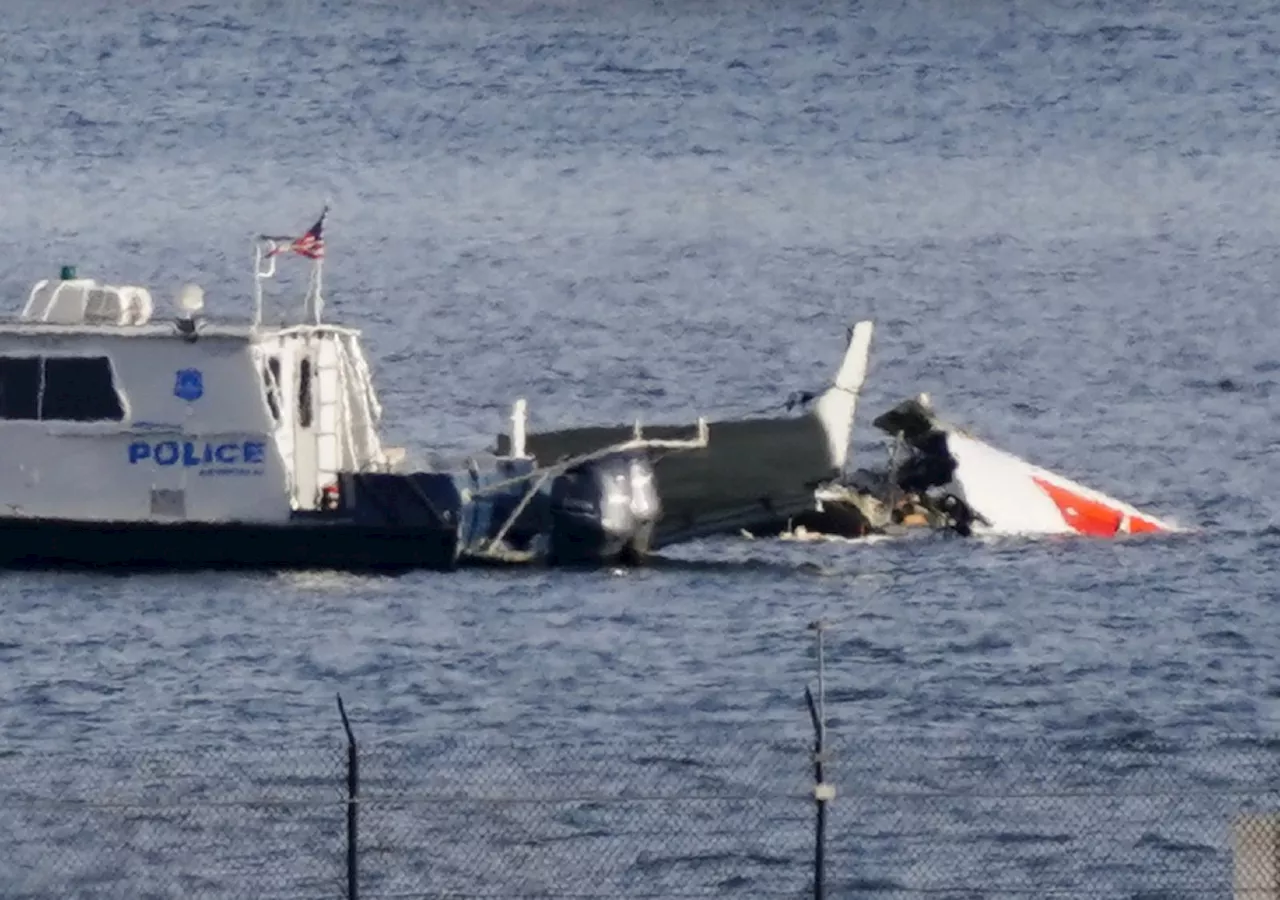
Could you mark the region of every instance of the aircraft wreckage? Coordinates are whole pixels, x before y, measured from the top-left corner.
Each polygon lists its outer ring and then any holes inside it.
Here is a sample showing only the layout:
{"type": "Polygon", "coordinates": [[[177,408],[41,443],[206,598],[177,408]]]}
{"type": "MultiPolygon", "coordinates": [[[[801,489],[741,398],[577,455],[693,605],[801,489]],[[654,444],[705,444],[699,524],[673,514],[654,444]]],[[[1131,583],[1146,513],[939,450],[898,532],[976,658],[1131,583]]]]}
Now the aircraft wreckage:
{"type": "Polygon", "coordinates": [[[953,531],[961,535],[1074,535],[1109,538],[1124,535],[1182,531],[1177,525],[999,449],[938,418],[927,394],[905,401],[872,421],[875,426],[894,438],[889,462],[882,470],[863,468],[816,491],[817,507],[795,520],[792,536],[818,533],[848,537],[899,532],[918,526],[953,531]]]}
{"type": "MultiPolygon", "coordinates": [[[[1102,537],[1180,531],[1178,526],[1108,495],[998,449],[936,416],[928,396],[922,394],[875,418],[873,425],[894,439],[889,464],[882,469],[861,468],[817,483],[814,476],[847,454],[833,443],[819,459],[811,456],[822,441],[809,441],[810,455],[796,454],[795,426],[781,426],[787,418],[716,423],[711,430],[712,446],[699,451],[658,458],[653,469],[665,510],[657,523],[658,546],[664,535],[695,536],[736,531],[754,537],[850,537],[902,533],[918,526],[968,535],[1075,535],[1102,537]],[[721,513],[708,516],[699,510],[714,497],[721,513]]],[[[825,434],[833,441],[851,428],[857,397],[867,372],[872,322],[856,325],[841,374],[826,392],[799,394],[801,402],[817,400],[810,428],[829,422],[825,434]]],[[[527,445],[539,459],[568,456],[623,437],[622,430],[590,428],[527,435],[527,445]]],[[[648,428],[649,434],[677,433],[673,426],[648,428]]],[[[509,442],[500,435],[500,450],[509,442]]]]}

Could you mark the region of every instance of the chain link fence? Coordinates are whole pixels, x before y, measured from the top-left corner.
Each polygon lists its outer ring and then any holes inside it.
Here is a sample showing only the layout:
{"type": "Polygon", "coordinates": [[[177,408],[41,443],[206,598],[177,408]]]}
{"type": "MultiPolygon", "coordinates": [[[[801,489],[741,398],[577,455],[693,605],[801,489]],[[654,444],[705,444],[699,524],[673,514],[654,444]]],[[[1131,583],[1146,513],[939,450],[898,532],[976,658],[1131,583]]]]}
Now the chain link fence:
{"type": "Polygon", "coordinates": [[[1247,738],[1160,740],[1143,731],[1088,739],[1016,740],[945,738],[891,742],[869,738],[841,743],[834,779],[840,792],[831,809],[831,896],[867,898],[1113,898],[1131,900],[1194,898],[1278,898],[1276,829],[1264,815],[1280,808],[1280,742],[1247,738]]]}
{"type": "Polygon", "coordinates": [[[54,755],[0,754],[0,895],[7,900],[57,898],[332,898],[345,896],[344,857],[345,752],[339,747],[303,750],[234,747],[173,752],[96,752],[54,755]]]}
{"type": "MultiPolygon", "coordinates": [[[[0,757],[0,896],[7,898],[346,898],[353,885],[363,898],[809,897],[814,895],[815,813],[812,746],[803,742],[526,744],[460,739],[408,745],[358,745],[355,804],[348,803],[352,772],[345,746],[270,751],[239,747],[207,751],[0,757]]],[[[1240,737],[1169,743],[1141,734],[1080,741],[870,737],[840,741],[829,755],[825,777],[837,790],[827,812],[825,886],[829,898],[1265,898],[1280,897],[1280,828],[1270,814],[1280,811],[1280,743],[1240,737]]]]}
{"type": "Polygon", "coordinates": [[[677,744],[596,747],[506,746],[501,752],[462,741],[434,748],[372,747],[361,754],[360,889],[365,897],[545,897],[802,896],[809,881],[813,841],[812,802],[808,802],[807,755],[802,745],[688,746],[677,744]]]}
{"type": "Polygon", "coordinates": [[[356,748],[353,780],[346,746],[270,753],[237,747],[199,753],[122,753],[56,757],[0,756],[0,897],[36,900],[74,898],[213,898],[225,900],[376,898],[803,896],[812,877],[813,808],[809,753],[803,743],[697,747],[681,743],[538,745],[457,739],[410,746],[373,743],[356,748]]]}

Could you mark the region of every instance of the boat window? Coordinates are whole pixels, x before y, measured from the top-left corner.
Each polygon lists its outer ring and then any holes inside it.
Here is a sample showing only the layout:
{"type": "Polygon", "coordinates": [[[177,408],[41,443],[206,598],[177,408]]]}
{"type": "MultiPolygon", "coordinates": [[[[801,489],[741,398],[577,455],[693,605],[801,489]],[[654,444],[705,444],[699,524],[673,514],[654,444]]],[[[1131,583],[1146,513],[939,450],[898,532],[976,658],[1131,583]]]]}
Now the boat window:
{"type": "Polygon", "coordinates": [[[38,399],[40,384],[40,357],[0,357],[0,419],[15,420],[35,420],[38,416],[38,399]]]}
{"type": "Polygon", "coordinates": [[[44,381],[40,414],[41,420],[82,421],[119,421],[123,419],[123,411],[119,396],[114,388],[110,363],[107,357],[47,357],[44,362],[44,381]]]}
{"type": "Polygon", "coordinates": [[[0,357],[0,420],[89,421],[121,421],[124,416],[120,398],[115,388],[111,366],[107,357],[0,357]]]}
{"type": "Polygon", "coordinates": [[[92,289],[87,292],[85,304],[84,321],[89,322],[104,322],[113,323],[119,321],[122,303],[118,292],[102,289],[92,289]]]}
{"type": "Polygon", "coordinates": [[[267,402],[273,419],[279,422],[280,412],[278,389],[280,382],[280,362],[278,357],[273,356],[269,358],[267,366],[263,373],[263,379],[267,402]]]}
{"type": "Polygon", "coordinates": [[[298,414],[300,426],[306,428],[311,426],[312,420],[312,383],[311,361],[305,357],[300,363],[298,400],[299,408],[298,414]]]}

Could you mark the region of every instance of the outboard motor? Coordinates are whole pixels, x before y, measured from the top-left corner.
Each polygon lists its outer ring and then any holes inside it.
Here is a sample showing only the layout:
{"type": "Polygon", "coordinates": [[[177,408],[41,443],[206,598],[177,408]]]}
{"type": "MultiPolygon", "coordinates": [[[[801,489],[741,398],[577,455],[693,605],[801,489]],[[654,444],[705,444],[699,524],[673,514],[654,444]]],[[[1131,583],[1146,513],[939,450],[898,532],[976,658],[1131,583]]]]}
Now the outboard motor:
{"type": "Polygon", "coordinates": [[[552,563],[597,563],[611,561],[634,562],[648,551],[654,528],[662,512],[652,464],[646,454],[632,452],[616,454],[581,464],[556,478],[551,485],[549,511],[551,521],[550,554],[552,563]]]}

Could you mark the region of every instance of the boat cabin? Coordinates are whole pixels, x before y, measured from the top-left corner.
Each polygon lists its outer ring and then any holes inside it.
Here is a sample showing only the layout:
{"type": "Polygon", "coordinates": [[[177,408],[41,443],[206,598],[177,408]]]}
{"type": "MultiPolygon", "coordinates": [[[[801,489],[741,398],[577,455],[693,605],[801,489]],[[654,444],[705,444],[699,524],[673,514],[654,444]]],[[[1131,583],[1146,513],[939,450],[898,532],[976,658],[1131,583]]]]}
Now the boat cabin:
{"type": "Polygon", "coordinates": [[[60,278],[37,282],[19,316],[0,321],[0,425],[6,450],[0,465],[0,516],[100,521],[229,522],[278,523],[328,507],[340,473],[388,471],[392,461],[382,446],[378,428],[381,411],[357,330],[319,322],[319,260],[304,307],[309,321],[272,325],[262,324],[262,282],[274,274],[275,258],[266,259],[260,242],[254,280],[254,313],[252,321],[221,321],[205,316],[202,291],[191,285],[183,290],[172,313],[159,312],[147,288],[106,284],[64,268],[60,278]]]}

